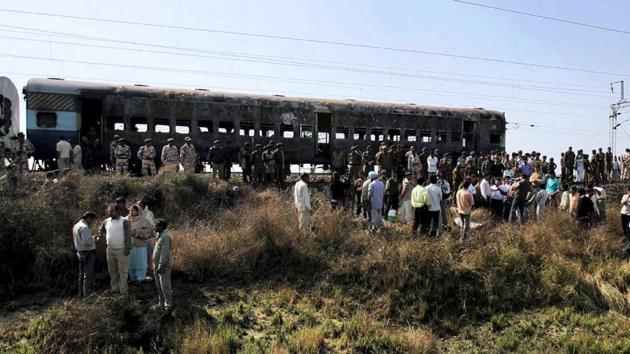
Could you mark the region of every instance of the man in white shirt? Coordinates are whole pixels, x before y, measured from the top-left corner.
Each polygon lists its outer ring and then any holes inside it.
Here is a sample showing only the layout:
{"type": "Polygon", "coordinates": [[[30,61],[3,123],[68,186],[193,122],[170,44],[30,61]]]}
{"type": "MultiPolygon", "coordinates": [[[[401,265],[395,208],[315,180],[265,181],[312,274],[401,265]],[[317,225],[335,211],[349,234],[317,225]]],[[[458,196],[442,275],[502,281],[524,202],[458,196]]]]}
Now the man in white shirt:
{"type": "Polygon", "coordinates": [[[105,236],[107,244],[107,261],[111,284],[112,291],[126,294],[128,290],[127,282],[128,274],[128,256],[132,247],[132,242],[130,228],[130,224],[128,220],[120,216],[120,207],[116,205],[110,205],[107,210],[109,217],[102,222],[99,231],[101,237],[105,236]]]}
{"type": "Polygon", "coordinates": [[[82,164],[82,150],[81,146],[78,142],[73,148],[71,152],[72,164],[71,169],[80,171],[83,169],[82,164]]]}
{"type": "Polygon", "coordinates": [[[428,197],[431,201],[429,207],[428,206],[430,225],[430,236],[436,236],[438,232],[440,224],[440,217],[442,196],[443,196],[442,190],[437,184],[437,176],[433,175],[429,177],[430,183],[427,187],[427,191],[428,197]]]}
{"type": "Polygon", "coordinates": [[[490,206],[490,202],[491,194],[492,194],[490,182],[491,176],[490,174],[486,174],[482,179],[480,183],[480,190],[483,203],[482,205],[487,208],[491,207],[490,206]]]}
{"type": "Polygon", "coordinates": [[[311,209],[310,194],[308,188],[309,175],[305,173],[301,175],[301,179],[295,184],[294,191],[294,203],[298,213],[298,227],[300,231],[306,231],[310,230],[310,215],[312,208],[311,209]]]}
{"type": "Polygon", "coordinates": [[[95,221],[97,215],[93,212],[86,212],[83,215],[81,220],[74,225],[73,230],[73,241],[79,261],[79,297],[82,298],[87,296],[91,293],[94,275],[94,266],[96,255],[96,248],[95,239],[92,234],[90,228],[91,224],[95,221]]]}
{"type": "Polygon", "coordinates": [[[58,169],[63,172],[67,168],[71,168],[70,160],[72,147],[70,143],[61,135],[57,144],[56,145],[57,157],[58,169]]]}
{"type": "Polygon", "coordinates": [[[437,156],[438,152],[439,151],[435,148],[427,158],[427,168],[428,176],[432,176],[436,175],[438,168],[438,162],[439,160],[437,156]]]}

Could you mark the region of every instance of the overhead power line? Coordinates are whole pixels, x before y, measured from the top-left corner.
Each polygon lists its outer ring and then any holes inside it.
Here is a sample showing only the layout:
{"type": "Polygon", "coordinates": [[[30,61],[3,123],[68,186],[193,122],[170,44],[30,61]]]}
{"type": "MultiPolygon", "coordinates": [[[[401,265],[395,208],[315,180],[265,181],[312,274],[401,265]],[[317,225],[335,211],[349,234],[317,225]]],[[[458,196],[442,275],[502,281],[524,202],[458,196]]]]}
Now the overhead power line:
{"type": "MultiPolygon", "coordinates": [[[[578,95],[609,98],[609,95],[586,95],[581,92],[603,92],[603,90],[590,90],[571,88],[565,86],[577,86],[597,88],[601,86],[557,82],[543,81],[459,73],[392,67],[384,68],[380,66],[333,61],[327,61],[290,57],[257,55],[259,54],[207,50],[195,48],[179,47],[150,43],[81,35],[30,28],[27,32],[25,27],[0,24],[1,27],[25,29],[21,31],[0,30],[4,32],[39,35],[66,37],[91,41],[101,41],[149,47],[173,49],[179,52],[149,51],[145,49],[107,46],[91,44],[55,41],[48,39],[19,38],[6,36],[5,38],[10,38],[29,41],[110,49],[124,50],[193,57],[230,60],[251,61],[277,65],[286,65],[315,68],[319,69],[338,70],[390,76],[412,76],[404,71],[419,72],[446,75],[485,78],[508,81],[517,81],[537,83],[545,85],[549,84],[562,85],[566,87],[555,87],[484,81],[446,78],[450,80],[459,80],[464,83],[498,85],[506,87],[532,91],[554,92],[578,95]],[[178,51],[210,54],[214,56],[182,53],[178,51]],[[360,67],[376,68],[381,70],[361,70],[360,67]],[[228,58],[216,57],[217,54],[228,58]],[[403,71],[402,73],[393,70],[403,71]]],[[[416,78],[428,78],[425,76],[420,76],[416,78]]]]}
{"type": "Polygon", "coordinates": [[[279,40],[317,44],[388,51],[393,52],[427,55],[469,60],[490,62],[549,69],[594,74],[616,76],[630,76],[630,73],[618,73],[598,70],[529,62],[514,60],[458,54],[416,49],[369,44],[326,40],[311,38],[236,31],[232,31],[209,28],[175,25],[171,25],[155,23],[81,16],[42,12],[20,10],[0,8],[0,12],[53,17],[97,22],[108,23],[114,23],[159,28],[193,31],[228,35],[279,40]]]}
{"type": "MultiPolygon", "coordinates": [[[[286,65],[311,68],[381,75],[390,77],[395,76],[400,77],[458,82],[470,84],[484,85],[543,92],[553,92],[596,97],[609,98],[609,96],[583,94],[583,92],[595,92],[597,91],[562,87],[554,87],[497,82],[492,81],[470,80],[449,77],[412,74],[392,70],[396,68],[367,69],[355,66],[360,64],[329,62],[337,65],[312,64],[309,60],[299,58],[273,57],[251,54],[209,50],[132,41],[90,36],[78,35],[54,31],[34,29],[43,33],[95,41],[103,41],[116,43],[168,49],[187,52],[210,54],[212,56],[177,52],[169,52],[132,48],[125,48],[91,44],[76,43],[37,39],[15,38],[21,40],[72,45],[82,45],[100,48],[126,50],[151,53],[195,57],[252,62],[258,62],[276,65],[286,65]]],[[[416,71],[441,74],[469,76],[465,74],[446,73],[424,70],[411,70],[416,71]]],[[[0,24],[1,27],[28,29],[24,27],[0,24]]],[[[502,80],[510,80],[507,78],[496,78],[502,80]]],[[[368,67],[375,68],[379,67],[368,65],[368,67]]]]}
{"type": "Polygon", "coordinates": [[[31,56],[0,52],[0,56],[24,59],[38,60],[71,63],[89,65],[107,66],[170,72],[211,76],[252,79],[253,80],[275,81],[293,83],[311,83],[317,85],[341,87],[349,87],[359,89],[365,86],[373,87],[383,89],[390,89],[411,90],[427,92],[431,94],[456,96],[484,97],[515,102],[523,102],[546,105],[563,105],[575,107],[586,108],[600,109],[602,106],[582,104],[573,102],[565,102],[537,99],[512,98],[514,97],[474,94],[464,93],[460,92],[438,91],[408,87],[384,86],[370,84],[317,80],[301,78],[283,77],[264,75],[238,74],[232,73],[218,72],[190,69],[186,69],[140,65],[111,63],[82,60],[76,60],[36,56],[31,56]]]}
{"type": "Polygon", "coordinates": [[[630,34],[630,31],[624,30],[603,26],[590,24],[576,21],[547,16],[533,13],[510,9],[495,6],[468,1],[460,0],[451,0],[457,3],[465,4],[490,9],[521,15],[537,18],[558,22],[590,28],[605,31],[613,32],[627,35],[630,34]]]}

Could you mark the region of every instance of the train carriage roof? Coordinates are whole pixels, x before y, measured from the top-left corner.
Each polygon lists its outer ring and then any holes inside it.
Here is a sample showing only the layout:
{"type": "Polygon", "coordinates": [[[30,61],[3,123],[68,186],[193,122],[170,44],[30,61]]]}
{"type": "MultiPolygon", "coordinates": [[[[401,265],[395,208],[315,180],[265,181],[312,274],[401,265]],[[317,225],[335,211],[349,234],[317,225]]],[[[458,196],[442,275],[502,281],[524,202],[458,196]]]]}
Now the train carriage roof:
{"type": "Polygon", "coordinates": [[[321,109],[338,110],[350,108],[355,110],[378,111],[384,111],[403,114],[420,114],[426,112],[436,112],[430,115],[455,116],[479,116],[483,118],[495,117],[504,120],[504,114],[498,111],[479,108],[461,108],[417,105],[412,103],[404,104],[354,100],[290,97],[279,95],[261,95],[225,92],[199,89],[193,90],[174,89],[153,87],[142,85],[119,85],[58,79],[30,79],[24,89],[24,93],[44,93],[83,96],[90,97],[111,95],[132,96],[161,99],[172,99],[214,102],[239,102],[254,105],[269,105],[273,104],[286,105],[300,105],[309,106],[315,109],[321,109]]]}

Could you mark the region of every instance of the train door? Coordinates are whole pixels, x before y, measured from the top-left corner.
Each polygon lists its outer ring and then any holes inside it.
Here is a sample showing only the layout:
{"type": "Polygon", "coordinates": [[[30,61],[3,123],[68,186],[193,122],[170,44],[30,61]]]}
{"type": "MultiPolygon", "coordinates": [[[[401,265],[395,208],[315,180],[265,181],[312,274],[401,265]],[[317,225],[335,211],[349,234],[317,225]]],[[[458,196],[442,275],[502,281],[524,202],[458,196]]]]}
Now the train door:
{"type": "Polygon", "coordinates": [[[103,139],[103,126],[102,117],[103,105],[102,100],[98,99],[87,99],[83,98],[85,99],[81,99],[81,123],[80,132],[81,138],[90,134],[94,134],[94,132],[90,133],[93,128],[101,142],[103,139]]]}
{"type": "Polygon", "coordinates": [[[316,160],[330,162],[331,158],[331,150],[330,143],[332,131],[333,124],[332,123],[332,113],[328,112],[316,112],[316,135],[317,139],[316,146],[316,160]]]}
{"type": "Polygon", "coordinates": [[[469,151],[476,151],[477,146],[476,145],[476,135],[475,137],[476,122],[472,121],[463,121],[463,139],[462,144],[465,149],[469,151]]]}

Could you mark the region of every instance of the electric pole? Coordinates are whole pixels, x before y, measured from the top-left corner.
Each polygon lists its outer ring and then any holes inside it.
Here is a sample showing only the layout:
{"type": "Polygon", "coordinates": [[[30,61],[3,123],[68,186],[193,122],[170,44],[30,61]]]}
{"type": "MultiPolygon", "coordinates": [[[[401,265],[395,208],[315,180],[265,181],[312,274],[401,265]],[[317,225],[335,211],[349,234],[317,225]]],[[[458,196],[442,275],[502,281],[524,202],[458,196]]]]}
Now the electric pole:
{"type": "Polygon", "coordinates": [[[630,102],[625,99],[625,91],[624,82],[623,80],[611,83],[611,92],[615,93],[614,92],[614,88],[618,83],[620,86],[620,99],[615,103],[611,104],[610,126],[609,135],[609,143],[614,155],[616,156],[617,130],[619,126],[628,120],[618,123],[618,117],[621,113],[619,112],[622,107],[630,106],[630,102]]]}

